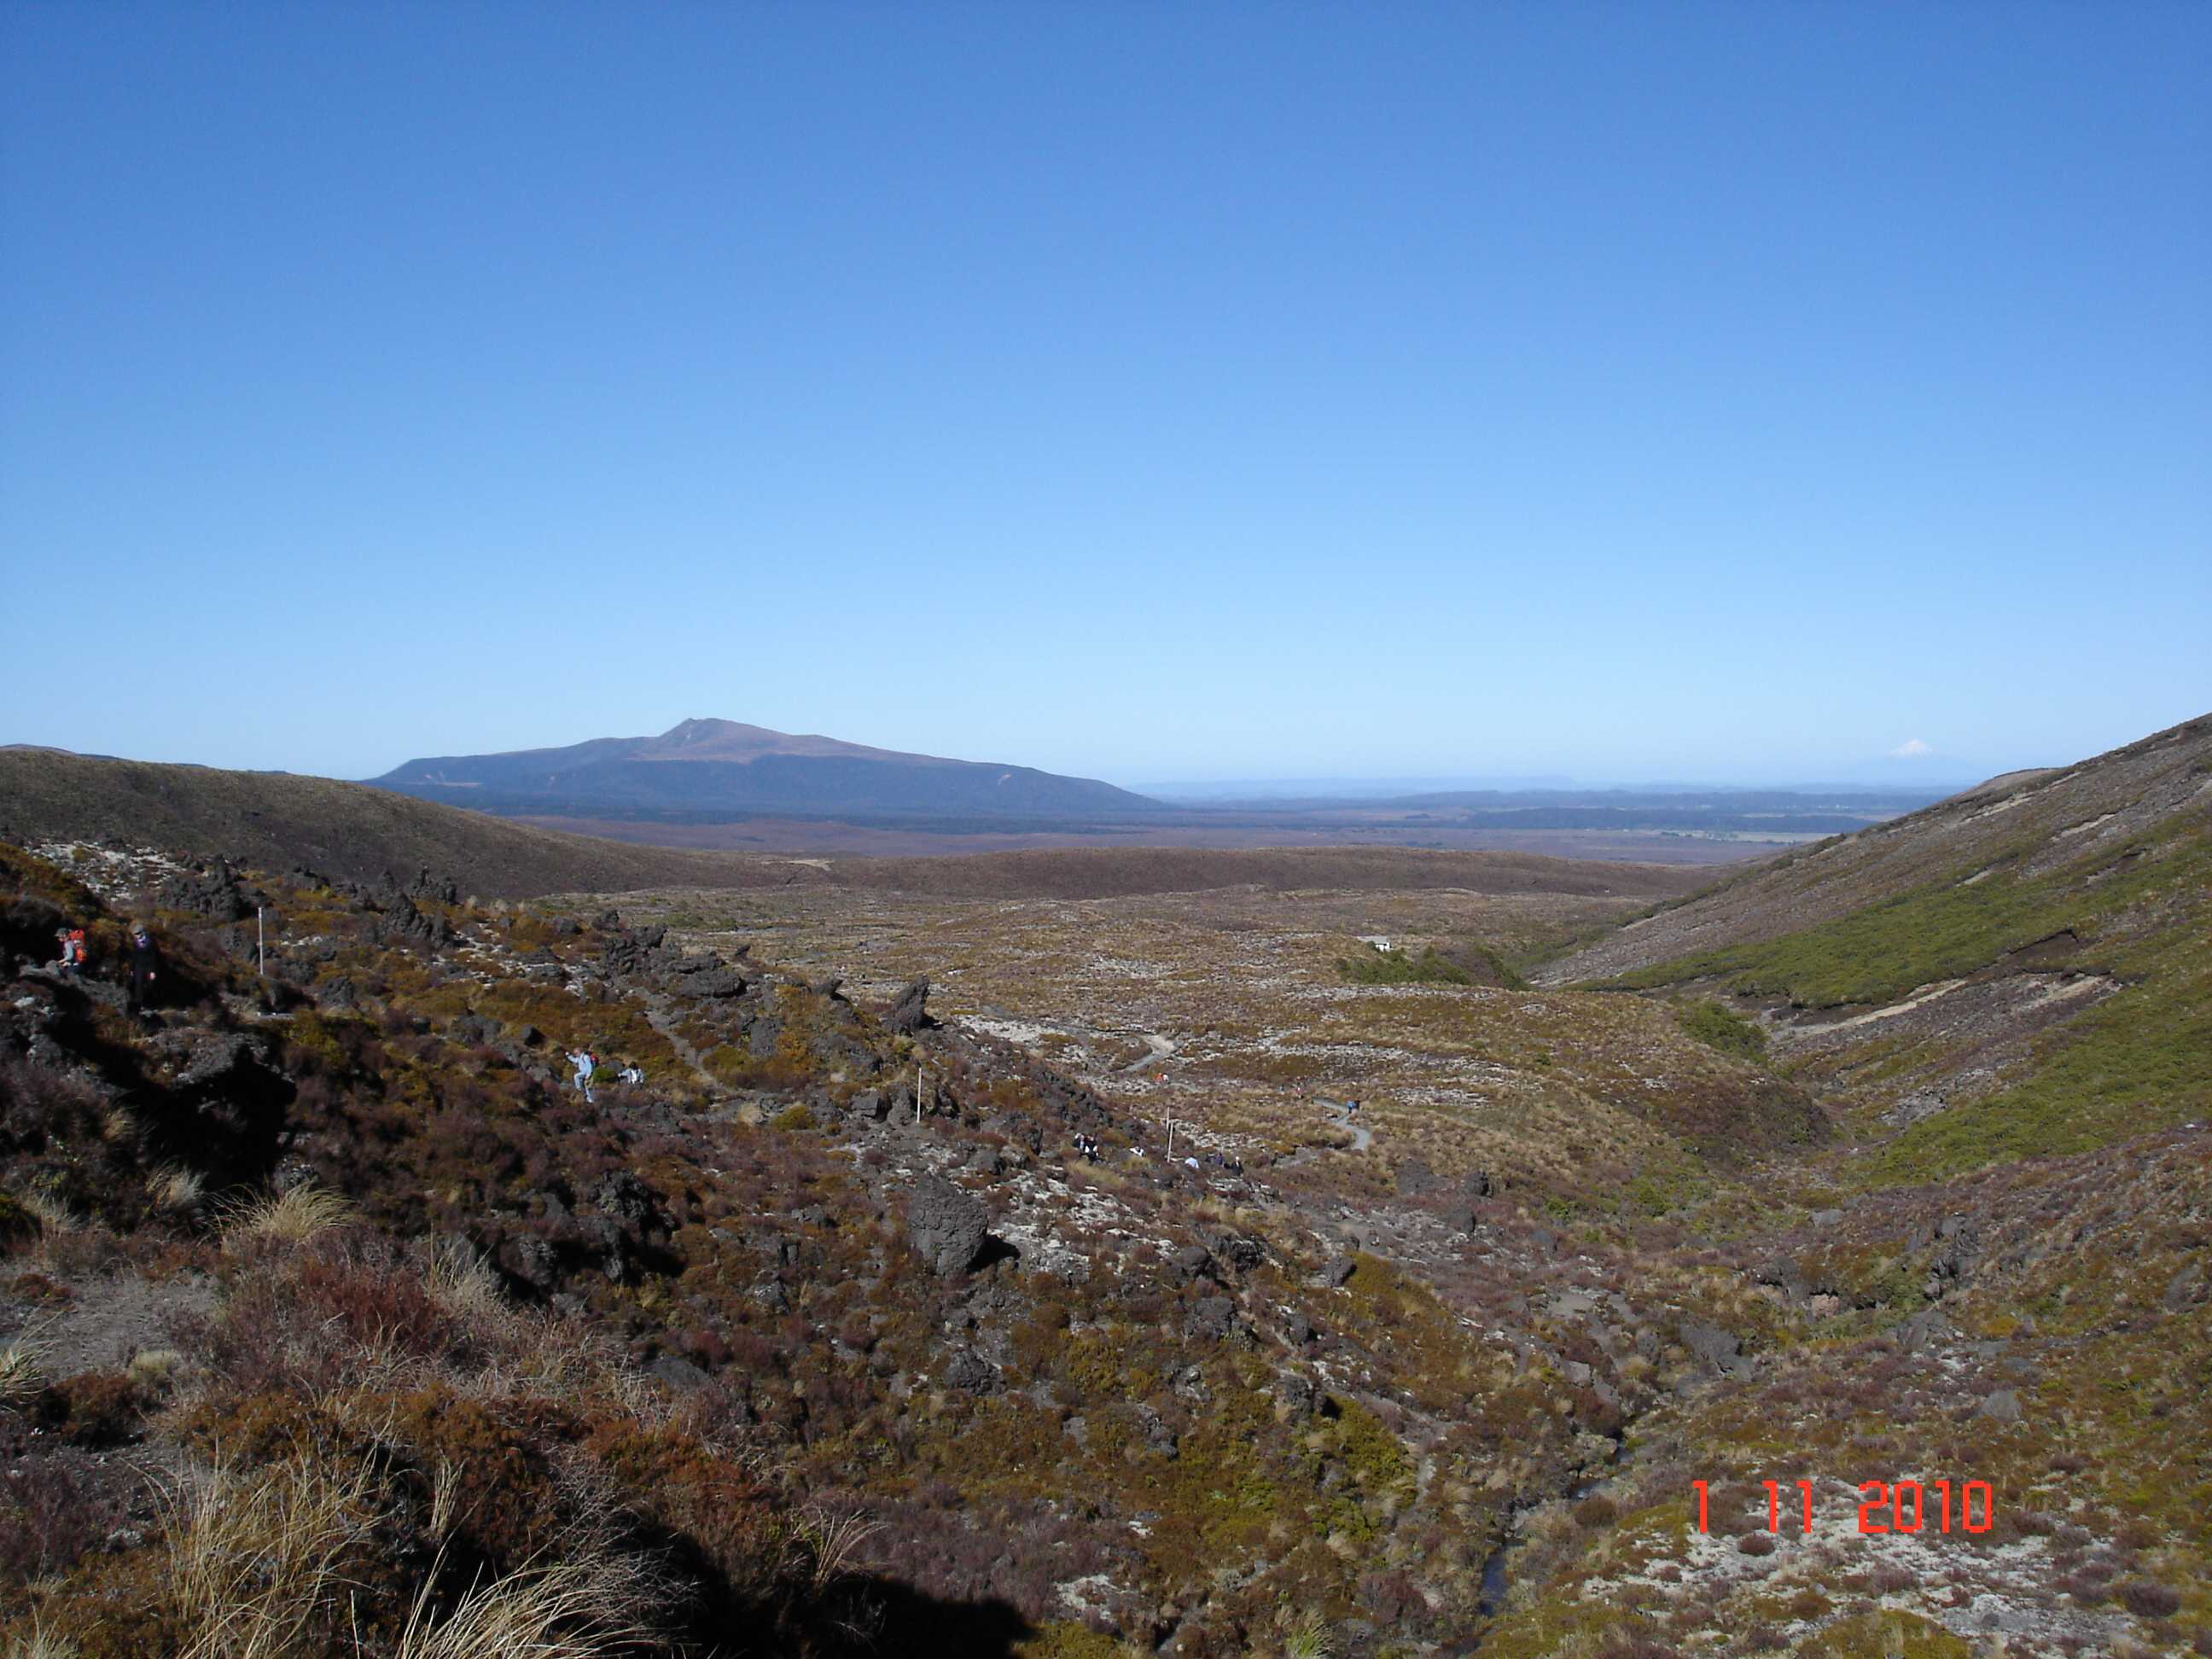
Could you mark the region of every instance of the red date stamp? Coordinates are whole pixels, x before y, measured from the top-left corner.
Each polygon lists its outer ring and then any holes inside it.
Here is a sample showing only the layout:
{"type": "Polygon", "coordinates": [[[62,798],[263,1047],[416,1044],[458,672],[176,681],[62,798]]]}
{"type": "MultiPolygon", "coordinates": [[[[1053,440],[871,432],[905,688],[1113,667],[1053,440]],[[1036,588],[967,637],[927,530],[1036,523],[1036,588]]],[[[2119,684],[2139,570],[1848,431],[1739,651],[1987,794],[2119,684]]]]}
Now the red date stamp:
{"type": "MultiPolygon", "coordinates": [[[[1994,1526],[1994,1493],[1988,1482],[1968,1481],[1956,1486],[1947,1479],[1923,1482],[1907,1480],[1891,1482],[1868,1480],[1858,1485],[1857,1531],[1860,1534],[1985,1533],[1994,1526]]],[[[1812,1481],[1799,1480],[1791,1491],[1772,1480],[1762,1483],[1767,1496],[1767,1528],[1772,1533],[1791,1530],[1808,1534],[1814,1530],[1814,1492],[1812,1481]]],[[[1697,1530],[1708,1533],[1710,1493],[1706,1480],[1691,1482],[1697,1497],[1697,1530]]]]}

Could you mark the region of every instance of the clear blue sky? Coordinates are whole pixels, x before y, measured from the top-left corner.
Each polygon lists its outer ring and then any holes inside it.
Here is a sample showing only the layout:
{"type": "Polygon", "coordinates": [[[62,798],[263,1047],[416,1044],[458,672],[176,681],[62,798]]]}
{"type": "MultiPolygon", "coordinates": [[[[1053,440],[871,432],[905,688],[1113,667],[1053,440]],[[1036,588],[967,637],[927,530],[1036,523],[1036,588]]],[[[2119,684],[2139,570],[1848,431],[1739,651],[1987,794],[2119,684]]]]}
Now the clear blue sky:
{"type": "Polygon", "coordinates": [[[2080,757],[2212,708],[2212,6],[2179,5],[806,5],[116,6],[1,3],[0,38],[0,597],[15,648],[0,696],[0,741],[362,776],[410,757],[640,733],[697,714],[1122,779],[1545,772],[1590,779],[1832,777],[1916,741],[1943,774],[2080,757]]]}

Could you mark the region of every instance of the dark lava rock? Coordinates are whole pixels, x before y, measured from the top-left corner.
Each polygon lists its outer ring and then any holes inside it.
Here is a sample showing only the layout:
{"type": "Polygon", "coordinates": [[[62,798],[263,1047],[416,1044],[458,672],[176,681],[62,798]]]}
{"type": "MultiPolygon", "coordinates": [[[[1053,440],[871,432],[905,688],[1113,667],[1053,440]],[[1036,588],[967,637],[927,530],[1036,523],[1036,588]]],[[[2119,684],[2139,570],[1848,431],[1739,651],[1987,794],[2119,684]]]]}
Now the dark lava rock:
{"type": "Polygon", "coordinates": [[[434,878],[427,866],[420,869],[412,891],[415,896],[448,904],[459,903],[461,896],[457,881],[451,878],[434,878]]]}
{"type": "Polygon", "coordinates": [[[1237,1307],[1233,1299],[1224,1296],[1203,1297],[1194,1307],[1186,1322],[1186,1334],[1196,1340],[1220,1340],[1228,1337],[1236,1328],[1237,1307]]]}
{"type": "Polygon", "coordinates": [[[1266,1247],[1261,1241],[1232,1232],[1224,1231],[1214,1236],[1210,1243],[1215,1261],[1239,1273],[1254,1271],[1265,1263],[1267,1255],[1266,1247]]]}
{"type": "Polygon", "coordinates": [[[1942,1315],[1933,1310],[1923,1310],[1906,1320],[1899,1328],[1897,1340],[1906,1353],[1923,1352],[1955,1334],[1954,1329],[1942,1315]]]}
{"type": "Polygon", "coordinates": [[[635,974],[645,970],[660,948],[666,936],[666,927],[658,926],[643,929],[615,933],[603,945],[601,955],[602,966],[611,974],[635,974]]]}
{"type": "Polygon", "coordinates": [[[1179,1442],[1176,1435],[1158,1412],[1147,1406],[1139,1406],[1133,1409],[1136,1424],[1148,1449],[1171,1459],[1179,1455],[1179,1442]]]}
{"type": "Polygon", "coordinates": [[[219,861],[212,871],[192,875],[180,874],[171,878],[159,889],[159,901],[164,908],[188,911],[217,922],[231,922],[243,920],[253,913],[253,908],[228,863],[219,861]]]}
{"type": "Polygon", "coordinates": [[[1425,1161],[1417,1158],[1407,1160],[1398,1168],[1395,1177],[1395,1190],[1401,1198],[1419,1199],[1438,1190],[1443,1184],[1425,1161]]]}
{"type": "Polygon", "coordinates": [[[1787,1256],[1776,1258],[1762,1265],[1754,1274],[1759,1284],[1778,1290],[1791,1304],[1802,1304],[1813,1293],[1813,1288],[1799,1262],[1787,1256]]]}
{"type": "Polygon", "coordinates": [[[657,1360],[647,1368],[647,1374],[679,1393],[694,1391],[710,1386],[710,1379],[707,1372],[693,1362],[672,1356],[665,1356],[657,1360]]]}
{"type": "Polygon", "coordinates": [[[910,1243],[939,1275],[949,1276],[968,1269],[981,1255],[988,1231],[989,1212],[981,1201],[939,1176],[926,1176],[918,1180],[908,1200],[907,1215],[910,1243]]]}
{"type": "Polygon", "coordinates": [[[994,1391],[999,1386],[1000,1377],[996,1369],[972,1350],[963,1350],[954,1356],[945,1368],[944,1380],[949,1387],[977,1395],[984,1395],[994,1391]]]}
{"type": "Polygon", "coordinates": [[[547,1240],[526,1234],[511,1241],[502,1263],[513,1276],[541,1292],[549,1291],[559,1279],[557,1253],[547,1240]]]}
{"type": "Polygon", "coordinates": [[[602,1210],[635,1224],[642,1224],[653,1215],[655,1195],[635,1176],[626,1170],[616,1170],[605,1176],[591,1194],[591,1201],[602,1210]]]}
{"type": "Polygon", "coordinates": [[[927,1013],[926,1004],[931,987],[927,977],[915,979],[905,988],[884,1016],[884,1024],[895,1032],[909,1035],[936,1024],[927,1013]]]}
{"type": "Polygon", "coordinates": [[[1004,1173],[1006,1164],[1002,1153],[995,1147],[987,1145],[980,1145],[975,1148],[965,1160],[963,1167],[969,1172],[994,1178],[1004,1173]]]}
{"type": "Polygon", "coordinates": [[[1685,1321],[1677,1326],[1676,1334],[1689,1352],[1710,1370],[1730,1375],[1747,1375],[1753,1368],[1751,1361],[1741,1354],[1741,1339],[1717,1327],[1694,1321],[1685,1321]]]}
{"type": "Polygon", "coordinates": [[[430,915],[421,910],[405,893],[395,890],[388,895],[380,921],[372,931],[380,942],[410,941],[420,945],[436,945],[448,942],[453,938],[452,928],[442,915],[430,915]]]}

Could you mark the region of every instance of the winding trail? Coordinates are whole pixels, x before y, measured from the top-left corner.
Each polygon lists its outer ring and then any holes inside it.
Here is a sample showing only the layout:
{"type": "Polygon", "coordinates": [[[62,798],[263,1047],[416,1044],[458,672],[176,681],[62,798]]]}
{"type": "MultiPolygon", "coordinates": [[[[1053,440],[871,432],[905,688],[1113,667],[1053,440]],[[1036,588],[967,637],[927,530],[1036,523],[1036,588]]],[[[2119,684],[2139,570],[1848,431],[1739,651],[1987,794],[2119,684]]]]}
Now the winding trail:
{"type": "Polygon", "coordinates": [[[1350,1151],[1356,1152],[1365,1152],[1372,1146],[1373,1130],[1354,1121],[1352,1115],[1342,1103],[1323,1100],[1320,1102],[1334,1124],[1349,1130],[1353,1138],[1350,1151]]]}
{"type": "Polygon", "coordinates": [[[1178,1046],[1175,1041],[1154,1032],[1133,1032],[1148,1045],[1150,1052],[1120,1068],[1124,1074],[1135,1073],[1170,1057],[1176,1052],[1178,1046]]]}
{"type": "Polygon", "coordinates": [[[659,996],[646,998],[646,1018],[649,1025],[668,1041],[678,1057],[690,1066],[696,1077],[716,1091],[726,1092],[728,1085],[704,1067],[700,1052],[676,1027],[674,1018],[665,1000],[659,996]]]}
{"type": "MultiPolygon", "coordinates": [[[[1319,1099],[1316,1103],[1322,1107],[1331,1125],[1348,1131],[1352,1138],[1352,1145],[1341,1150],[1352,1152],[1361,1152],[1370,1150],[1373,1142],[1373,1131],[1364,1125],[1355,1122],[1342,1103],[1319,1099]]],[[[1301,1147],[1276,1167],[1285,1170],[1295,1168],[1333,1149],[1308,1145],[1301,1147]]]]}

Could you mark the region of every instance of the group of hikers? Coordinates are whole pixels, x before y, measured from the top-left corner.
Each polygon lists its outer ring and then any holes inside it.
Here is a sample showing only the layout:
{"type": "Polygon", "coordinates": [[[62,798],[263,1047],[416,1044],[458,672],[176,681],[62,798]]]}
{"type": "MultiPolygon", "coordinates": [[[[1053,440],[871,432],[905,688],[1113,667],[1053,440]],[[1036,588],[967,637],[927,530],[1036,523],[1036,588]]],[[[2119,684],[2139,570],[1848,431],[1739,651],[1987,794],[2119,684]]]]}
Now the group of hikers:
{"type": "MultiPolygon", "coordinates": [[[[127,1009],[135,1017],[155,1006],[162,986],[159,951],[145,922],[132,923],[130,966],[125,981],[127,1009]]],[[[56,972],[70,976],[90,976],[91,961],[86,929],[66,923],[56,929],[58,957],[53,965],[56,972]]]]}
{"type": "MultiPolygon", "coordinates": [[[[1240,1158],[1214,1151],[1206,1153],[1202,1160],[1195,1154],[1187,1155],[1179,1161],[1189,1170],[1202,1173],[1211,1171],[1231,1176],[1242,1176],[1244,1168],[1240,1158]]],[[[1104,1154],[1104,1150],[1097,1137],[1079,1132],[1073,1139],[1073,1149],[1086,1163],[1098,1163],[1104,1154]]],[[[1143,1146],[1132,1145],[1127,1150],[1127,1156],[1133,1159],[1143,1160],[1149,1156],[1143,1146]]]]}
{"type": "MultiPolygon", "coordinates": [[[[566,1057],[575,1070],[572,1085],[581,1092],[587,1103],[594,1103],[593,1081],[598,1073],[599,1063],[596,1054],[590,1050],[581,1048],[567,1053],[566,1057]]],[[[645,1078],[644,1069],[633,1060],[624,1063],[615,1073],[617,1081],[633,1086],[643,1084],[645,1078]]]]}

